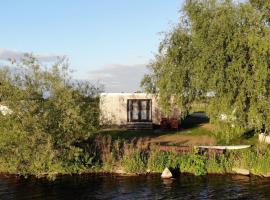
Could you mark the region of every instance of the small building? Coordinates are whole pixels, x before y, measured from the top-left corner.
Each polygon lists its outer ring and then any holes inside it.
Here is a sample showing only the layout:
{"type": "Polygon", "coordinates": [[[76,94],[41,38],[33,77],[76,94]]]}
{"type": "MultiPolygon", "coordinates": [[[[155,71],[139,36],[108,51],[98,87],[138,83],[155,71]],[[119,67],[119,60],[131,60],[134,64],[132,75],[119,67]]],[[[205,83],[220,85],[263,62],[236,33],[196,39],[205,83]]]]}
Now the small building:
{"type": "Polygon", "coordinates": [[[138,93],[102,93],[100,96],[101,123],[105,125],[112,125],[125,126],[129,128],[142,129],[149,129],[153,127],[153,125],[159,125],[161,120],[161,109],[159,109],[157,102],[157,98],[154,94],[138,93]]]}

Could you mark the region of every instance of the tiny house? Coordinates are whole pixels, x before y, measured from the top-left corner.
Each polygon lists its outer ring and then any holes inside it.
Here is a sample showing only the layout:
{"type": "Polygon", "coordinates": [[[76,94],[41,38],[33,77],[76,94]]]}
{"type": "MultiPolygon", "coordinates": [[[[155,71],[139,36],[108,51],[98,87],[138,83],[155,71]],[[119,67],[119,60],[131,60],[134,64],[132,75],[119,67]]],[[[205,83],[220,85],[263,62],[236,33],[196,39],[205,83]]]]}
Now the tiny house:
{"type": "Polygon", "coordinates": [[[101,123],[105,125],[116,125],[134,129],[152,129],[154,125],[159,125],[161,120],[161,111],[157,104],[157,99],[154,94],[138,93],[102,93],[100,96],[101,123]]]}

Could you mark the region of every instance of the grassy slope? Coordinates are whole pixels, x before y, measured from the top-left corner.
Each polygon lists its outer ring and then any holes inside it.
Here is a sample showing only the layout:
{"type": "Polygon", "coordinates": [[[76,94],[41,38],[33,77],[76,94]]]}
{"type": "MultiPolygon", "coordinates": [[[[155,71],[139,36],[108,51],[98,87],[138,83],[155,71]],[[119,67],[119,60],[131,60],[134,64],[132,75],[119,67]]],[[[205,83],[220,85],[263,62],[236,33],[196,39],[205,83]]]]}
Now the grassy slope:
{"type": "MultiPolygon", "coordinates": [[[[209,119],[206,117],[204,117],[197,113],[192,115],[188,117],[183,121],[182,120],[181,126],[179,131],[161,130],[140,131],[120,129],[109,129],[100,131],[96,134],[109,135],[111,136],[113,140],[120,139],[124,139],[131,140],[134,138],[148,138],[150,142],[158,143],[166,145],[187,146],[192,145],[215,145],[219,144],[221,145],[225,143],[218,139],[215,134],[215,127],[209,123],[209,119]]],[[[250,134],[248,134],[234,140],[230,143],[235,145],[240,144],[257,144],[257,137],[250,134]]]]}

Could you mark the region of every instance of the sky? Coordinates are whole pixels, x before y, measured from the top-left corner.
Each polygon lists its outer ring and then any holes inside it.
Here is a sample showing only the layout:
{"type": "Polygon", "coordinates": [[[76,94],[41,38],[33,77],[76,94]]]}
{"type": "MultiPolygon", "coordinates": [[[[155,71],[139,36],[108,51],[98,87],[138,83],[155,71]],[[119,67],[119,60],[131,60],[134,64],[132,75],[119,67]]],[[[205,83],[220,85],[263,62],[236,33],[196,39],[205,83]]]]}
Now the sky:
{"type": "Polygon", "coordinates": [[[183,4],[183,0],[53,0],[10,0],[1,2],[0,13],[1,34],[0,41],[0,60],[6,60],[9,58],[19,58],[24,52],[33,53],[43,62],[53,61],[59,56],[68,56],[71,67],[74,71],[73,77],[76,79],[83,79],[104,84],[106,92],[134,92],[140,90],[139,83],[143,76],[147,71],[146,66],[154,56],[158,49],[159,43],[163,37],[161,33],[170,30],[177,22],[179,18],[179,10],[183,4]]]}

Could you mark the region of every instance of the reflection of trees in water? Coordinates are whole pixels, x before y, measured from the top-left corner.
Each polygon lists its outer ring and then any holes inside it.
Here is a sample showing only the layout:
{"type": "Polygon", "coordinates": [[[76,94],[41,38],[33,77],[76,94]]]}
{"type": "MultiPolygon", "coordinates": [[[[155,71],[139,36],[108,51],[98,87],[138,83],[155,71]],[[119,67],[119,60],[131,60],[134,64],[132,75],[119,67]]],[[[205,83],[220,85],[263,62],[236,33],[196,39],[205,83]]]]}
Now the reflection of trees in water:
{"type": "Polygon", "coordinates": [[[240,199],[270,199],[270,180],[264,178],[241,176],[223,176],[219,175],[203,176],[181,175],[179,178],[162,180],[159,175],[139,176],[130,176],[94,175],[64,176],[58,178],[54,181],[49,181],[46,179],[39,179],[31,178],[25,179],[13,177],[0,177],[0,199],[87,199],[189,199],[240,199]]]}

